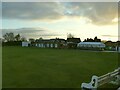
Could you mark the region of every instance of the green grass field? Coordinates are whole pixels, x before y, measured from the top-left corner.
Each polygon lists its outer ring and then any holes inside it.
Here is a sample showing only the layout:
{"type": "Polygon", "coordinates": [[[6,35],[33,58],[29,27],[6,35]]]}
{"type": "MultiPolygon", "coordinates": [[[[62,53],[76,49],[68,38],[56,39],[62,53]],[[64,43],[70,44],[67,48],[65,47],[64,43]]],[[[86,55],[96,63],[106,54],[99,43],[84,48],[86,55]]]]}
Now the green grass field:
{"type": "MultiPolygon", "coordinates": [[[[49,49],[35,48],[27,47],[29,48],[17,47],[3,47],[2,58],[3,58],[2,62],[3,70],[3,88],[50,88],[80,88],[82,82],[90,82],[92,75],[97,75],[99,76],[107,73],[111,71],[112,71],[118,67],[118,53],[112,52],[100,52],[82,51],[78,50],[62,49],[49,49]]],[[[103,87],[113,87],[115,86],[109,85],[104,85],[103,87]]]]}

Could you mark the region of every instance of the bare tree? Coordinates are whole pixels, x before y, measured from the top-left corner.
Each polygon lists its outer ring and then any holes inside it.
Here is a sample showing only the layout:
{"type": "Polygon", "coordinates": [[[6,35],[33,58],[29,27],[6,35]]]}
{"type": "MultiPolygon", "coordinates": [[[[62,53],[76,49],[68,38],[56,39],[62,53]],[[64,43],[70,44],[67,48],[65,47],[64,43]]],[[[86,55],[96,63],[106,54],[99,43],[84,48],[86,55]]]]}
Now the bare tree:
{"type": "Polygon", "coordinates": [[[8,41],[14,41],[15,40],[14,35],[14,33],[10,32],[11,33],[7,33],[3,35],[3,38],[8,41]]]}
{"type": "Polygon", "coordinates": [[[40,36],[39,40],[43,40],[42,36],[41,38],[40,36]]]}
{"type": "Polygon", "coordinates": [[[24,37],[21,37],[21,41],[26,41],[28,40],[24,37]]]}
{"type": "Polygon", "coordinates": [[[18,33],[15,37],[16,41],[20,41],[21,39],[20,33],[19,35],[18,33]]]}
{"type": "Polygon", "coordinates": [[[74,38],[74,34],[73,36],[70,32],[68,35],[67,33],[67,38],[74,38]]]}

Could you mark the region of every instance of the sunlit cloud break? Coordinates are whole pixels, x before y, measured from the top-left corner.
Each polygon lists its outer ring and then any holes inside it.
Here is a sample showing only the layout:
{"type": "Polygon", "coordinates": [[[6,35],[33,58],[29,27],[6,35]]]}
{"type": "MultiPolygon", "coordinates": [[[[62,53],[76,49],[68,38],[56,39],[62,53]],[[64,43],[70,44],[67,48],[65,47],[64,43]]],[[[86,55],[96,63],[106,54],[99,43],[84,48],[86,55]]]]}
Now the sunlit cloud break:
{"type": "Polygon", "coordinates": [[[58,20],[66,16],[71,17],[85,17],[91,20],[92,22],[93,23],[99,25],[109,24],[113,24],[113,21],[116,21],[117,13],[118,12],[117,9],[118,8],[117,3],[110,2],[104,3],[106,2],[102,3],[103,2],[86,3],[80,2],[82,3],[74,2],[56,2],[43,2],[39,3],[33,2],[14,2],[10,3],[8,2],[4,2],[2,6],[3,16],[4,19],[12,19],[29,20],[47,20],[45,21],[54,20],[58,20]]]}

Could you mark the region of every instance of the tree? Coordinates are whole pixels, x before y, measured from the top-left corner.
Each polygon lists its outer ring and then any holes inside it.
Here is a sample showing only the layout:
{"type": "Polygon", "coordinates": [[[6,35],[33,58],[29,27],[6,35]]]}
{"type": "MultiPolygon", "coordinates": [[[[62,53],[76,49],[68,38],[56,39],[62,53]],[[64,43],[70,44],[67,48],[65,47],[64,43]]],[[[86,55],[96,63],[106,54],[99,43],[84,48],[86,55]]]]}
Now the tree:
{"type": "Polygon", "coordinates": [[[28,40],[24,37],[21,37],[21,41],[26,41],[28,40]]]}
{"type": "Polygon", "coordinates": [[[87,40],[85,38],[83,42],[87,42],[87,40]]]}
{"type": "Polygon", "coordinates": [[[93,42],[95,41],[91,38],[90,37],[89,42],[93,42]]]}
{"type": "Polygon", "coordinates": [[[89,38],[88,37],[86,41],[89,42],[89,38]]]}
{"type": "Polygon", "coordinates": [[[93,39],[96,40],[98,39],[97,36],[93,39]]]}
{"type": "Polygon", "coordinates": [[[98,40],[97,35],[94,39],[95,42],[99,41],[98,40]]]}
{"type": "Polygon", "coordinates": [[[98,39],[97,36],[94,38],[94,42],[101,42],[101,39],[98,39]]]}
{"type": "Polygon", "coordinates": [[[74,38],[74,34],[73,36],[70,32],[68,35],[67,33],[67,38],[74,38]]]}
{"type": "Polygon", "coordinates": [[[19,35],[18,33],[15,37],[16,41],[20,41],[21,39],[20,33],[19,35]]]}
{"type": "Polygon", "coordinates": [[[40,36],[39,40],[43,40],[42,36],[41,38],[40,36]]]}
{"type": "Polygon", "coordinates": [[[93,42],[95,41],[91,38],[87,38],[87,41],[85,38],[84,42],[93,42]]]}
{"type": "Polygon", "coordinates": [[[3,38],[8,41],[14,41],[15,40],[14,33],[10,32],[11,33],[7,33],[3,35],[3,38]]]}

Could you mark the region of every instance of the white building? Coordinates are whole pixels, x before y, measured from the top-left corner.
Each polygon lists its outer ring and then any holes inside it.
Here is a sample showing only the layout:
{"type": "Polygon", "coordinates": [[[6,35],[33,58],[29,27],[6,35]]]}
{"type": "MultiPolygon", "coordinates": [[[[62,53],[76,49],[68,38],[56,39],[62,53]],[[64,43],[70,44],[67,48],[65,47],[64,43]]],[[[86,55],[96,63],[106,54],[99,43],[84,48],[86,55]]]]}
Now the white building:
{"type": "Polygon", "coordinates": [[[78,49],[79,48],[81,47],[90,48],[105,48],[105,44],[101,42],[81,42],[77,44],[78,49]]]}
{"type": "Polygon", "coordinates": [[[118,47],[118,52],[120,52],[120,47],[118,47]]]}
{"type": "Polygon", "coordinates": [[[22,47],[28,47],[30,44],[30,42],[25,41],[23,42],[22,43],[22,47]]]}

